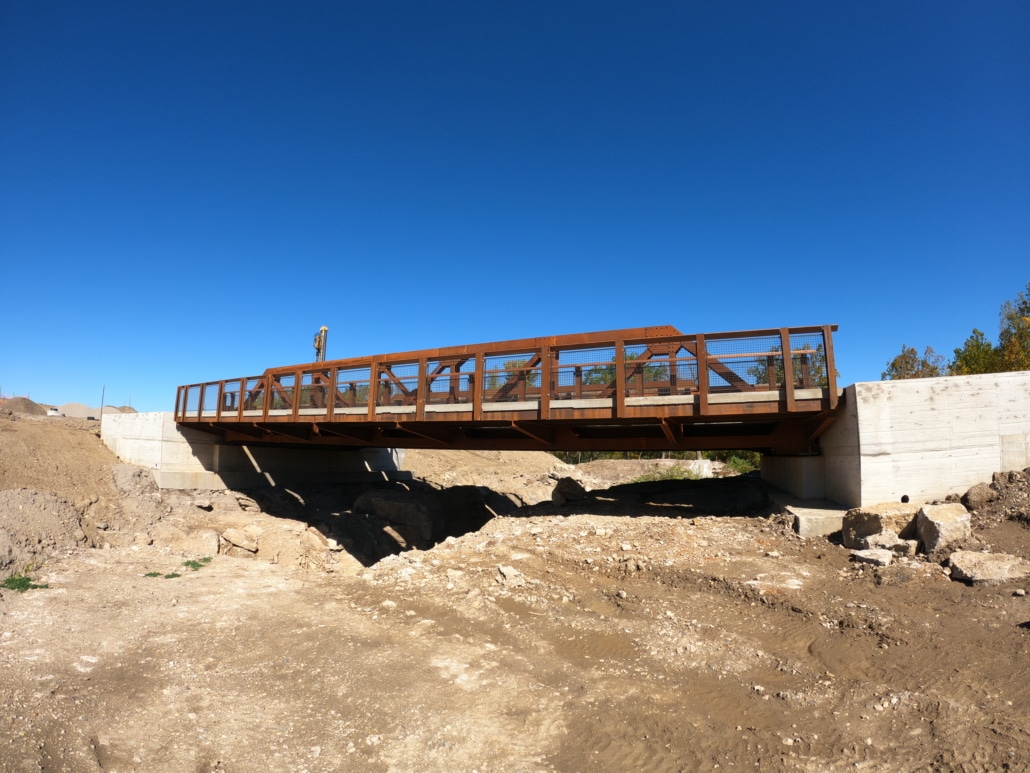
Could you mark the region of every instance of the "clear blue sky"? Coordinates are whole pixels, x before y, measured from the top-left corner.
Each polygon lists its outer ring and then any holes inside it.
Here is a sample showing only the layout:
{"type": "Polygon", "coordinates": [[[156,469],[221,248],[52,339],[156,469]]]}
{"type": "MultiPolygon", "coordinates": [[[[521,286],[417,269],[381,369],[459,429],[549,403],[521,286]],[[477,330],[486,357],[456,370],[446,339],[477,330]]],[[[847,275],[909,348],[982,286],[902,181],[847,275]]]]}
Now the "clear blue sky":
{"type": "Polygon", "coordinates": [[[180,383],[234,377],[313,359],[313,333],[328,324],[330,358],[513,338],[662,324],[690,333],[834,323],[841,381],[875,380],[903,342],[949,354],[977,327],[996,337],[998,308],[1030,281],[1030,2],[597,2],[50,2],[0,1],[0,390],[42,402],[98,404],[103,384],[110,403],[168,411],[180,383]]]}

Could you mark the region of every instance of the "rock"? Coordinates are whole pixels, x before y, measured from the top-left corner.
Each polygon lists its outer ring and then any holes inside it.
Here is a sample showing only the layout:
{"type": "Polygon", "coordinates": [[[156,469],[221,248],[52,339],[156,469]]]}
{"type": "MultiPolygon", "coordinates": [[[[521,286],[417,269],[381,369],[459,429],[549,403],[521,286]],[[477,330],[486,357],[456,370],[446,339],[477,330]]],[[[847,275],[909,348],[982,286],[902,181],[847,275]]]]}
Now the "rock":
{"type": "Polygon", "coordinates": [[[216,530],[209,528],[203,528],[193,529],[187,532],[165,523],[156,525],[151,535],[151,539],[155,545],[169,548],[178,552],[195,556],[213,556],[219,553],[219,535],[216,530]]]}
{"type": "Polygon", "coordinates": [[[1005,554],[996,554],[967,551],[956,551],[950,555],[951,575],[953,579],[966,581],[976,584],[999,584],[1010,580],[1022,578],[1030,574],[1030,563],[1017,556],[1005,554]]]}
{"type": "Polygon", "coordinates": [[[898,540],[890,549],[897,555],[911,558],[916,555],[918,548],[918,540],[898,540]]]}
{"type": "Polygon", "coordinates": [[[501,584],[513,587],[522,587],[525,583],[525,579],[520,571],[511,566],[503,565],[499,565],[498,570],[500,576],[498,580],[501,584]]]}
{"type": "Polygon", "coordinates": [[[898,535],[889,528],[876,534],[858,538],[856,548],[862,550],[878,549],[885,550],[894,550],[895,545],[899,543],[898,535]]]}
{"type": "Polygon", "coordinates": [[[889,530],[895,533],[899,538],[910,539],[916,536],[915,520],[919,509],[918,505],[891,503],[882,503],[851,509],[844,515],[842,529],[844,546],[854,549],[865,549],[858,543],[861,538],[871,536],[889,530]]]}
{"type": "Polygon", "coordinates": [[[345,551],[341,551],[333,554],[336,559],[331,568],[334,573],[349,576],[356,576],[366,569],[365,565],[356,557],[345,551]]]}
{"type": "Polygon", "coordinates": [[[330,550],[330,545],[327,537],[314,527],[310,527],[303,532],[301,540],[302,547],[312,550],[317,550],[326,551],[330,550]]]}
{"type": "Polygon", "coordinates": [[[258,542],[244,531],[236,528],[229,528],[224,531],[221,536],[223,540],[231,545],[251,553],[256,553],[258,549],[258,542]]]}
{"type": "Polygon", "coordinates": [[[997,498],[997,492],[989,485],[985,483],[978,483],[969,489],[961,498],[961,503],[969,510],[973,511],[978,510],[997,498]]]}
{"type": "Polygon", "coordinates": [[[894,554],[891,550],[879,549],[870,549],[866,550],[852,550],[851,554],[855,562],[869,564],[882,567],[889,566],[892,562],[894,554]]]}
{"type": "Polygon", "coordinates": [[[495,515],[501,515],[513,512],[515,508],[508,499],[487,489],[476,486],[452,486],[437,492],[443,512],[443,517],[434,522],[433,542],[439,542],[451,535],[459,535],[479,530],[495,515]]]}
{"type": "Polygon", "coordinates": [[[924,505],[917,514],[917,534],[925,552],[930,553],[955,543],[970,539],[972,535],[970,515],[961,504],[943,504],[941,505],[924,505]]]}
{"type": "Polygon", "coordinates": [[[841,531],[843,524],[843,516],[838,514],[799,514],[795,513],[793,527],[795,532],[802,538],[824,537],[841,531]]]}
{"type": "Polygon", "coordinates": [[[374,489],[360,495],[352,508],[356,512],[370,514],[389,522],[404,539],[407,544],[421,549],[430,547],[433,543],[434,532],[437,528],[436,524],[444,521],[443,507],[440,500],[436,495],[426,492],[416,492],[374,489]]]}
{"type": "Polygon", "coordinates": [[[570,502],[583,500],[587,497],[587,493],[583,486],[573,478],[567,477],[563,477],[559,479],[552,492],[551,499],[556,506],[561,507],[570,502]]]}

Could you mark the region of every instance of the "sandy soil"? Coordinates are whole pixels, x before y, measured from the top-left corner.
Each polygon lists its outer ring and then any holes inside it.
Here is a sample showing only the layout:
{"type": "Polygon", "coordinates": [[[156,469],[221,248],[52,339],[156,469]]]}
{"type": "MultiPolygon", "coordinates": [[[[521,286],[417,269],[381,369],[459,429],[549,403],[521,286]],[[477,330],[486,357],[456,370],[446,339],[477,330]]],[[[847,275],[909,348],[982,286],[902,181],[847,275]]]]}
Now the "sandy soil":
{"type": "MultiPolygon", "coordinates": [[[[86,422],[0,419],[0,521],[20,561],[32,530],[46,537],[32,547],[40,590],[1,593],[0,617],[0,771],[521,771],[866,770],[985,771],[1030,769],[1030,604],[1017,583],[974,587],[951,581],[941,566],[919,559],[880,569],[855,565],[841,545],[795,537],[783,516],[747,481],[629,484],[603,491],[603,471],[590,469],[595,496],[560,510],[543,498],[425,550],[383,550],[381,520],[350,510],[361,492],[224,493],[158,492],[144,471],[116,463],[86,422]]],[[[480,485],[501,496],[548,486],[571,470],[548,459],[482,455],[417,459],[431,488],[480,485]]],[[[1030,557],[1026,488],[1019,484],[977,535],[996,550],[1030,557]]]]}

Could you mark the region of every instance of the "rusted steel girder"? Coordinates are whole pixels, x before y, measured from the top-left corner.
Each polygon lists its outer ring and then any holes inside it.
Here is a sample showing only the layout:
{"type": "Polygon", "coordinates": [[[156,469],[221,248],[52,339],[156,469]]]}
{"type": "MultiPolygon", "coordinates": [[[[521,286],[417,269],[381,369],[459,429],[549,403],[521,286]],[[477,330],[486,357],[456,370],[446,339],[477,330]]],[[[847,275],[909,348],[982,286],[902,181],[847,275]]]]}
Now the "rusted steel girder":
{"type": "Polygon", "coordinates": [[[671,325],[517,340],[343,359],[268,369],[262,375],[181,386],[177,389],[175,419],[181,425],[221,435],[228,442],[351,446],[574,450],[666,450],[754,448],[795,452],[807,450],[832,418],[838,402],[832,335],[837,326],[827,325],[722,333],[685,335],[671,325]]]}

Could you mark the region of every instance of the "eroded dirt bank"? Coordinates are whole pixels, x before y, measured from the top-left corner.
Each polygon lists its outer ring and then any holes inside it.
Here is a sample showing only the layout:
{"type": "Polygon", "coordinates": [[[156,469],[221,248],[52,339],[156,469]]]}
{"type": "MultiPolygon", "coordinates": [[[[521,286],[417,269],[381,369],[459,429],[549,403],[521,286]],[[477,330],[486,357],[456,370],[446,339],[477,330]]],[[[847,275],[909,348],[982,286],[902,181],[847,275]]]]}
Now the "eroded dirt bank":
{"type": "MultiPolygon", "coordinates": [[[[1030,770],[1030,606],[1018,583],[975,587],[952,581],[939,565],[916,560],[884,568],[859,567],[840,544],[796,538],[771,507],[755,508],[756,515],[707,515],[659,485],[558,508],[548,502],[514,510],[469,533],[363,565],[332,550],[333,566],[280,562],[184,549],[215,545],[228,520],[241,531],[272,516],[230,499],[167,496],[115,462],[80,425],[22,421],[0,435],[0,490],[53,493],[78,514],[81,534],[71,533],[32,577],[50,587],[21,594],[3,590],[0,613],[0,769],[15,771],[398,771],[963,770],[1030,770]],[[62,455],[63,433],[79,442],[72,460],[62,455]],[[82,485],[68,486],[46,464],[68,470],[82,485]]],[[[998,551],[1030,557],[1029,533],[1011,502],[1005,518],[986,519],[977,536],[998,551]]],[[[542,472],[511,470],[536,486],[542,472]]],[[[322,503],[316,517],[329,520],[332,506],[322,503]]]]}

